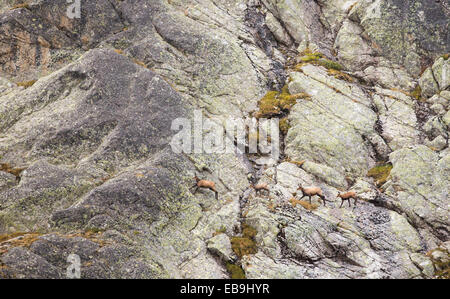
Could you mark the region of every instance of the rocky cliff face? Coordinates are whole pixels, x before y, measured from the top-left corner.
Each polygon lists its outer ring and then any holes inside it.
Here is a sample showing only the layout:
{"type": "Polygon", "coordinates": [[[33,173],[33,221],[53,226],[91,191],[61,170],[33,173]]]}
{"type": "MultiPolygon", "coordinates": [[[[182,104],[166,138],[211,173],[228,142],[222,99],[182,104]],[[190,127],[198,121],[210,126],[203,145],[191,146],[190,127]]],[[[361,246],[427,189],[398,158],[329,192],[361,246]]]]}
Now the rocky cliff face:
{"type": "Polygon", "coordinates": [[[66,0],[3,1],[0,10],[0,278],[65,278],[70,253],[80,256],[82,278],[358,278],[430,278],[448,276],[450,163],[449,138],[450,62],[449,1],[345,0],[169,0],[81,1],[81,18],[68,18],[66,0]],[[220,123],[231,117],[268,116],[281,119],[281,156],[274,160],[262,154],[175,154],[170,145],[173,136],[172,121],[178,118],[192,119],[196,110],[201,110],[204,118],[220,123]],[[194,174],[215,182],[219,195],[218,201],[209,190],[192,191],[194,174]],[[326,205],[317,197],[303,201],[298,186],[320,186],[327,201],[326,205]],[[359,199],[342,205],[337,193],[354,190],[359,199]],[[266,182],[270,191],[256,192],[250,185],[266,182]],[[291,101],[289,105],[276,102],[282,99],[291,101]]]}

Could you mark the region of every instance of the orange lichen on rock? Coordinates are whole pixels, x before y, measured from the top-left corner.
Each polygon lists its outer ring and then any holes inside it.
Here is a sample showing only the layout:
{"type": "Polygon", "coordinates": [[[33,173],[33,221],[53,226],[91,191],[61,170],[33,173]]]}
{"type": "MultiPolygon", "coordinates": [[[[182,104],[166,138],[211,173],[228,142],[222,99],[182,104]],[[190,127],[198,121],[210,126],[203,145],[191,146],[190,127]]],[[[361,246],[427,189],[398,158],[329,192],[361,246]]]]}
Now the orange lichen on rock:
{"type": "Polygon", "coordinates": [[[15,232],[17,233],[5,234],[0,235],[0,255],[5,253],[10,249],[16,247],[24,247],[29,248],[34,242],[38,240],[38,238],[41,234],[37,233],[33,233],[15,232]]]}
{"type": "Polygon", "coordinates": [[[307,210],[312,211],[317,209],[318,207],[318,205],[316,204],[312,204],[306,201],[300,200],[294,199],[296,198],[292,198],[289,200],[293,207],[295,208],[298,203],[300,205],[307,210]]]}
{"type": "Polygon", "coordinates": [[[20,82],[16,83],[18,87],[19,86],[24,87],[25,89],[30,87],[36,83],[38,81],[36,80],[32,80],[28,81],[20,82]]]}
{"type": "Polygon", "coordinates": [[[66,237],[72,238],[77,237],[81,237],[85,239],[89,240],[100,245],[101,248],[109,243],[105,240],[101,238],[102,234],[102,231],[93,229],[88,229],[88,230],[67,235],[63,236],[66,237]]]}
{"type": "Polygon", "coordinates": [[[12,10],[22,8],[29,9],[29,4],[27,3],[19,3],[21,4],[16,4],[9,9],[12,10]]]}

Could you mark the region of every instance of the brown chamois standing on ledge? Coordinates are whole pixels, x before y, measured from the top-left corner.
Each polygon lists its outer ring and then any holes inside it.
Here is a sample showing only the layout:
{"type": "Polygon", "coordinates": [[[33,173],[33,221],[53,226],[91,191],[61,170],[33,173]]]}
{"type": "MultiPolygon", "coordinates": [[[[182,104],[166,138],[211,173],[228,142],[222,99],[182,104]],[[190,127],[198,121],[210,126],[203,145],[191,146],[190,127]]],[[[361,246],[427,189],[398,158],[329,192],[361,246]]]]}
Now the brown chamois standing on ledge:
{"type": "Polygon", "coordinates": [[[304,188],[300,186],[297,190],[301,190],[302,192],[302,196],[300,199],[300,201],[303,197],[308,196],[309,198],[310,204],[311,202],[311,197],[316,195],[320,197],[323,201],[325,207],[326,206],[326,202],[327,200],[323,194],[321,189],[318,187],[310,187],[304,188]]]}
{"type": "Polygon", "coordinates": [[[254,189],[255,189],[257,195],[258,193],[259,192],[260,192],[264,190],[268,191],[270,194],[270,190],[267,183],[261,183],[254,185],[252,183],[251,187],[254,189]]]}
{"type": "Polygon", "coordinates": [[[215,198],[218,199],[218,193],[216,189],[215,188],[215,183],[211,181],[201,179],[196,176],[194,176],[195,181],[196,179],[196,184],[193,186],[196,187],[196,188],[193,193],[195,194],[197,192],[198,188],[203,188],[213,190],[211,191],[215,192],[215,198]]]}
{"type": "Polygon", "coordinates": [[[353,197],[354,201],[354,205],[356,206],[357,198],[357,196],[355,192],[353,191],[349,191],[345,193],[340,194],[342,193],[339,192],[337,196],[338,197],[340,197],[342,201],[340,207],[341,208],[345,200],[348,200],[349,206],[350,208],[351,204],[351,200],[353,197]]]}
{"type": "Polygon", "coordinates": [[[9,173],[15,176],[17,181],[19,182],[20,180],[20,176],[23,171],[27,169],[25,168],[14,168],[9,165],[10,164],[4,163],[0,163],[0,171],[9,173]]]}

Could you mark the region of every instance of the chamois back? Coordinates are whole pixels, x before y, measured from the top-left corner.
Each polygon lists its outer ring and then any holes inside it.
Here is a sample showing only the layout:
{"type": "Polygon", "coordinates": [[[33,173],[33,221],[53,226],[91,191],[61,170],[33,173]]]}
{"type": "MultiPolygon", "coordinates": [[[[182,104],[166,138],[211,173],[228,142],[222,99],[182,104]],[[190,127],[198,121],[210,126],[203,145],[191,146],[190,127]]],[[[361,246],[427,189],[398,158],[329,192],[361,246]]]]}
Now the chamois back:
{"type": "Polygon", "coordinates": [[[299,191],[300,190],[305,194],[309,196],[318,195],[323,196],[323,194],[321,188],[317,187],[307,187],[305,188],[299,187],[299,191]]]}
{"type": "Polygon", "coordinates": [[[216,192],[215,185],[215,183],[211,181],[199,179],[197,176],[194,177],[196,181],[198,187],[211,189],[212,191],[216,192]]]}
{"type": "Polygon", "coordinates": [[[342,198],[343,199],[355,198],[356,196],[356,192],[352,191],[347,191],[349,192],[342,193],[338,193],[338,197],[342,198]]]}
{"type": "Polygon", "coordinates": [[[252,187],[256,190],[265,190],[269,191],[269,188],[267,183],[258,183],[260,184],[252,185],[252,187]]]}

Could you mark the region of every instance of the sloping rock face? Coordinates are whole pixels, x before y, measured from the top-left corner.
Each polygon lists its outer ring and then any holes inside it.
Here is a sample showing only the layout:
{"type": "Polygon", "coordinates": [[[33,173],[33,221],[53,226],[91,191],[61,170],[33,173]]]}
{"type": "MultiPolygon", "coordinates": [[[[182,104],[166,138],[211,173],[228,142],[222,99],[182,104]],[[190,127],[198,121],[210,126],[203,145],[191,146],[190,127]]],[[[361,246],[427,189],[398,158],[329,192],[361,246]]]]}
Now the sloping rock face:
{"type": "MultiPolygon", "coordinates": [[[[450,169],[449,134],[449,7],[446,1],[375,1],[169,0],[81,1],[80,18],[69,18],[67,1],[5,1],[0,8],[0,278],[73,278],[74,261],[79,262],[81,278],[227,278],[241,276],[249,278],[431,278],[443,276],[448,258],[450,169]],[[295,101],[270,116],[283,120],[279,157],[237,151],[229,153],[176,153],[171,146],[175,119],[198,120],[199,115],[220,125],[228,119],[251,118],[261,107],[260,99],[270,90],[277,94],[290,94],[295,101]],[[194,192],[194,175],[214,182],[219,196],[204,188],[194,192]],[[299,187],[320,187],[326,200],[313,196],[310,203],[299,187]],[[356,191],[357,198],[342,203],[337,195],[348,190],[356,191]],[[266,183],[269,190],[255,190],[256,183],[266,183]]],[[[232,144],[242,142],[227,135],[232,144]]]]}
{"type": "Polygon", "coordinates": [[[447,1],[435,1],[432,3],[428,1],[407,1],[393,0],[391,1],[361,1],[354,9],[353,19],[357,19],[369,37],[371,41],[375,43],[380,47],[382,55],[394,62],[404,66],[411,74],[416,75],[420,72],[425,63],[429,63],[431,58],[433,60],[441,53],[445,53],[449,51],[450,38],[448,31],[448,18],[450,13],[447,1]]]}

